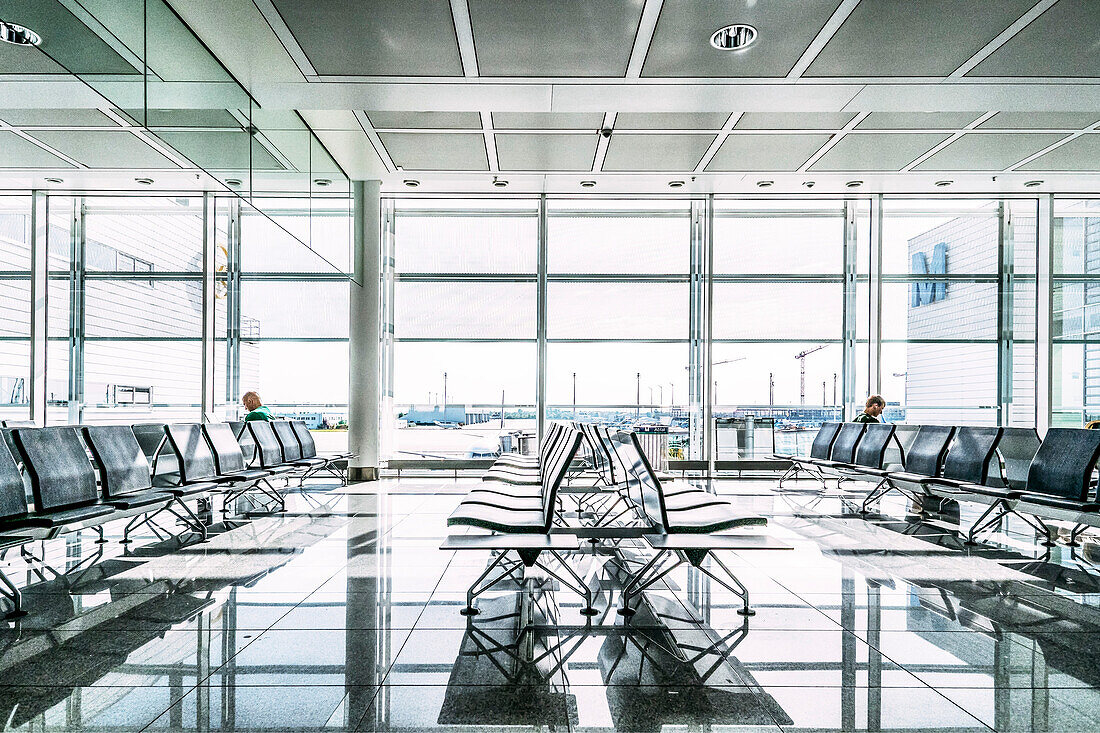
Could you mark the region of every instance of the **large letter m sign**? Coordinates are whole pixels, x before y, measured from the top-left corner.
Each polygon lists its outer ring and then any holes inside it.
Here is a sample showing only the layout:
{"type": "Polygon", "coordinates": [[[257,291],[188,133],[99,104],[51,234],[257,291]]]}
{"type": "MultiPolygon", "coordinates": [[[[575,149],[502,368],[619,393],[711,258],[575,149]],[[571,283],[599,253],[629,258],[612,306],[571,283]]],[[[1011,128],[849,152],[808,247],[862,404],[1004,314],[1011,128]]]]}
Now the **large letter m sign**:
{"type": "MultiPolygon", "coordinates": [[[[913,253],[911,260],[911,275],[946,275],[947,243],[938,243],[933,249],[930,267],[924,252],[913,253]]],[[[916,281],[911,284],[911,308],[945,299],[946,295],[946,282],[942,281],[929,280],[927,281],[916,281]]]]}

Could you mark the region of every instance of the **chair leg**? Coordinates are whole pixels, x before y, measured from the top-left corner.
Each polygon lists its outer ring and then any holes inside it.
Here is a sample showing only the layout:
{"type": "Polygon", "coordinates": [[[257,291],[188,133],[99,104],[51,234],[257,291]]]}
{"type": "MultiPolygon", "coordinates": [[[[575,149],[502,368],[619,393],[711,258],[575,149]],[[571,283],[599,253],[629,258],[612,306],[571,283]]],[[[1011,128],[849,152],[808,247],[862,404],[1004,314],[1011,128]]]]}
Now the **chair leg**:
{"type": "Polygon", "coordinates": [[[997,500],[991,504],[971,527],[967,534],[965,544],[970,545],[974,545],[978,544],[975,539],[978,534],[990,528],[1001,520],[1008,512],[1008,508],[1003,501],[997,500]]]}
{"type": "Polygon", "coordinates": [[[861,505],[860,513],[864,514],[869,513],[870,505],[877,501],[895,488],[888,478],[883,478],[869,494],[864,499],[861,505]]]}
{"type": "Polygon", "coordinates": [[[1084,524],[1077,524],[1071,533],[1069,539],[1066,543],[1067,546],[1072,547],[1076,547],[1080,545],[1078,538],[1088,529],[1090,525],[1084,524]]]}
{"type": "Polygon", "coordinates": [[[4,572],[0,567],[0,595],[10,601],[12,605],[12,609],[5,614],[4,618],[9,619],[19,618],[27,615],[27,611],[22,608],[22,595],[20,591],[4,572]]]}

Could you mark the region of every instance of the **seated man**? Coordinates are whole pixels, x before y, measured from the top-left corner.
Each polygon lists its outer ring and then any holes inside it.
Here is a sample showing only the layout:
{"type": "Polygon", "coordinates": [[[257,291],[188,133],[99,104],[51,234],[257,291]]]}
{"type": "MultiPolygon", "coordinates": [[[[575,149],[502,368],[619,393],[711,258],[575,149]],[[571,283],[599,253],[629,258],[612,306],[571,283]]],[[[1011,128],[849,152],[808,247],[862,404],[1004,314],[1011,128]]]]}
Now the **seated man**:
{"type": "Polygon", "coordinates": [[[852,421],[858,423],[876,423],[881,422],[879,418],[885,407],[885,402],[882,396],[876,394],[868,397],[866,401],[864,411],[856,416],[852,421]]]}
{"type": "Polygon", "coordinates": [[[253,391],[249,391],[244,394],[242,398],[242,402],[245,408],[249,411],[244,418],[245,421],[256,421],[254,420],[269,421],[274,420],[274,416],[268,408],[263,405],[257,392],[253,391]]]}

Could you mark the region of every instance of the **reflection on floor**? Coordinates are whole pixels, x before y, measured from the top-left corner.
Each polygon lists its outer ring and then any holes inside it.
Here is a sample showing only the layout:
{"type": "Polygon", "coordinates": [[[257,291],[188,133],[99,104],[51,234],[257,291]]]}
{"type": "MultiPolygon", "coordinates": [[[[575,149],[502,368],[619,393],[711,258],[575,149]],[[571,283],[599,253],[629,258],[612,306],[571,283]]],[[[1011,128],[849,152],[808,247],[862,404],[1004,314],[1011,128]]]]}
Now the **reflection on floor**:
{"type": "MultiPolygon", "coordinates": [[[[939,514],[918,516],[900,499],[884,502],[880,515],[859,516],[857,495],[795,483],[778,492],[774,480],[720,481],[711,486],[749,511],[770,517],[768,532],[794,551],[731,553],[728,562],[751,591],[755,617],[737,616],[738,600],[689,567],[678,571],[628,620],[615,613],[617,579],[600,553],[573,558],[599,599],[596,619],[582,617],[577,594],[555,591],[552,580],[498,586],[481,601],[481,615],[461,617],[467,586],[484,570],[488,553],[439,551],[446,519],[469,480],[401,480],[292,495],[285,514],[216,527],[210,541],[184,546],[147,539],[126,554],[115,541],[89,570],[43,581],[27,572],[26,618],[0,624],[0,722],[6,730],[48,731],[213,730],[219,731],[610,730],[1009,730],[1096,731],[1100,725],[1100,543],[1077,548],[1036,546],[1023,526],[1008,525],[981,547],[964,546],[958,533],[976,518],[966,506],[939,507],[939,514]]],[[[101,548],[71,539],[47,542],[45,553],[55,567],[72,567],[101,548]]],[[[6,566],[13,577],[22,561],[9,555],[6,566]]]]}

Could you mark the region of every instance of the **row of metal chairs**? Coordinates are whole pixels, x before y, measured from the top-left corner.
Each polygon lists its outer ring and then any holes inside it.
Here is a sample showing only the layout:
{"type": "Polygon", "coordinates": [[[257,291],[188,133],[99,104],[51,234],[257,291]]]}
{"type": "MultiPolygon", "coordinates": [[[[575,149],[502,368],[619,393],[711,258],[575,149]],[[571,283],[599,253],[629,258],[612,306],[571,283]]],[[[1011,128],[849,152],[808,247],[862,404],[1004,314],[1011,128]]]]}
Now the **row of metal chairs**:
{"type": "MultiPolygon", "coordinates": [[[[248,423],[249,434],[255,442],[258,467],[250,467],[237,435],[229,423],[142,425],[140,432],[148,438],[158,430],[156,457],[163,446],[170,446],[176,466],[160,471],[150,462],[135,429],[125,425],[5,428],[5,444],[0,447],[0,559],[14,547],[41,578],[60,575],[27,548],[30,543],[92,528],[100,545],[104,542],[103,525],[113,520],[128,519],[121,542],[129,544],[132,531],[145,525],[159,538],[190,532],[205,540],[207,528],[187,502],[219,493],[223,498],[223,512],[237,499],[257,493],[267,500],[259,508],[280,510],[285,507],[284,498],[268,479],[298,472],[302,478],[337,459],[330,456],[318,457],[312,440],[300,441],[290,422],[248,423]],[[165,512],[175,519],[179,533],[157,521],[165,512]]],[[[9,616],[22,616],[20,591],[0,569],[0,593],[12,606],[9,616]]]]}
{"type": "Polygon", "coordinates": [[[1032,429],[964,426],[920,426],[898,464],[886,460],[886,448],[895,434],[893,424],[823,423],[807,457],[785,456],[793,463],[788,475],[804,471],[822,480],[825,476],[870,481],[876,485],[861,503],[863,512],[891,490],[900,492],[919,504],[924,498],[947,498],[974,501],[990,505],[968,531],[967,542],[974,542],[978,535],[997,526],[1008,515],[1015,515],[1035,529],[1044,544],[1053,544],[1052,533],[1043,518],[1076,523],[1068,541],[1074,545],[1081,532],[1091,526],[1100,526],[1100,508],[1094,475],[1100,455],[1100,431],[1071,428],[1050,428],[1041,441],[1032,429]]]}

